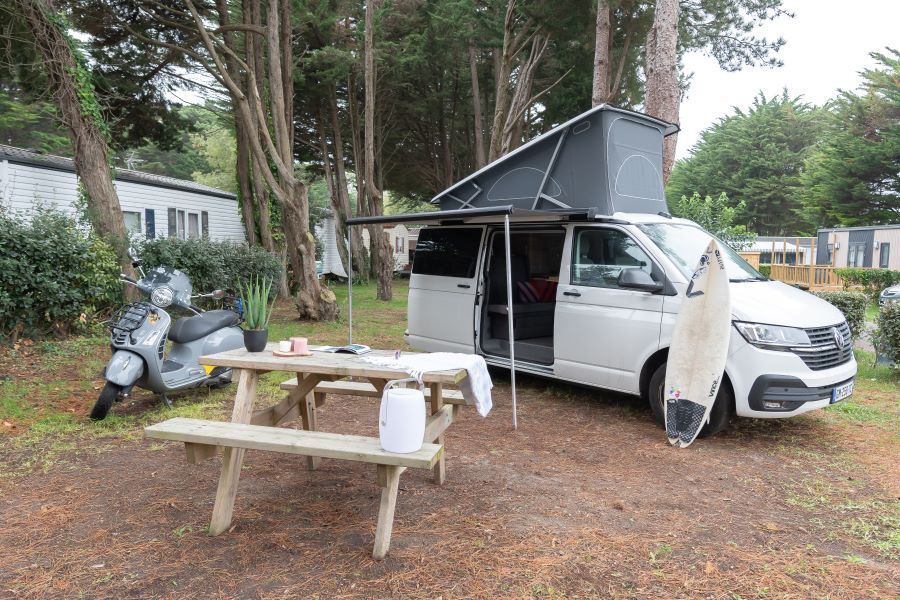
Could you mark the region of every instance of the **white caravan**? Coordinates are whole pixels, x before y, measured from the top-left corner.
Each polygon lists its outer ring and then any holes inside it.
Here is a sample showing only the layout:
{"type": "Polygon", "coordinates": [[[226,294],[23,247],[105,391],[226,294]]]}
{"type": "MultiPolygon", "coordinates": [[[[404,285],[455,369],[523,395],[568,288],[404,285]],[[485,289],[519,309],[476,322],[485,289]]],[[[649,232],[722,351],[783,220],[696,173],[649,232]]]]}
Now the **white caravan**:
{"type": "MultiPolygon", "coordinates": [[[[419,234],[410,281],[407,343],[424,351],[452,351],[482,354],[489,363],[509,367],[511,336],[515,370],[647,397],[657,420],[662,424],[662,385],[673,324],[695,263],[708,244],[711,235],[693,223],[669,216],[661,176],[663,139],[678,128],[645,115],[604,105],[590,110],[544,134],[448,188],[432,200],[441,210],[418,214],[353,218],[347,224],[405,222],[429,225],[419,234]],[[509,323],[507,275],[511,281],[512,328],[509,323]],[[511,226],[508,246],[504,227],[511,226]]],[[[846,398],[852,391],[856,367],[849,328],[840,310],[804,291],[766,279],[722,243],[728,267],[734,320],[725,380],[705,432],[723,428],[732,414],[764,418],[794,416],[846,398]]]]}
{"type": "MultiPolygon", "coordinates": [[[[613,218],[590,221],[552,223],[513,223],[510,235],[516,370],[581,384],[643,396],[649,401],[656,421],[661,424],[665,364],[673,326],[694,265],[712,236],[693,222],[648,214],[615,214],[613,218]]],[[[830,304],[797,288],[765,278],[721,242],[731,284],[733,326],[724,382],[704,433],[713,433],[725,427],[731,415],[766,418],[794,416],[839,401],[851,394],[856,368],[849,328],[841,312],[830,304]]],[[[503,225],[499,224],[425,227],[420,233],[410,280],[406,341],[417,350],[478,353],[491,365],[509,366],[509,350],[503,225]]]]}

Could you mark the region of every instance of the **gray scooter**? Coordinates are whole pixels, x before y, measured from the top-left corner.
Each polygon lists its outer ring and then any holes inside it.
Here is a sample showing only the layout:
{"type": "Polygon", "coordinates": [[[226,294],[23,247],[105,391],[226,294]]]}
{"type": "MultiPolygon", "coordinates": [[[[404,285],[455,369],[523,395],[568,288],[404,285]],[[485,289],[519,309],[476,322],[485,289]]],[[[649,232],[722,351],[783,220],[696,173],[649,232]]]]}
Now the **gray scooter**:
{"type": "Polygon", "coordinates": [[[199,364],[198,358],[203,355],[235,349],[243,346],[240,309],[204,311],[192,303],[193,297],[222,299],[225,293],[220,290],[192,297],[192,284],[186,274],[170,267],[157,267],[146,274],[140,266],[140,261],[130,249],[134,265],[141,273],[141,279],[135,280],[123,274],[122,280],[136,287],[150,298],[150,302],[143,301],[126,305],[116,312],[110,322],[112,356],[104,372],[106,383],[89,417],[95,420],[104,419],[114,402],[127,397],[134,385],[161,395],[170,407],[168,392],[202,386],[218,387],[231,382],[231,370],[223,367],[212,368],[199,364]],[[185,316],[174,321],[164,309],[170,306],[192,311],[196,316],[185,316]],[[165,355],[166,340],[172,341],[171,351],[165,355]]]}

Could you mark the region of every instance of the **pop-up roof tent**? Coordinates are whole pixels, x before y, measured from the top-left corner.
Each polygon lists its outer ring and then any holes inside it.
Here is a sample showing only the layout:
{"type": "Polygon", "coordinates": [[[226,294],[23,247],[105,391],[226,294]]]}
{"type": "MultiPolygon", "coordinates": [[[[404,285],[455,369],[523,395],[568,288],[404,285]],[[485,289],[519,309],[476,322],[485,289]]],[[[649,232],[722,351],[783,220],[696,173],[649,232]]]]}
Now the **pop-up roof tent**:
{"type": "MultiPolygon", "coordinates": [[[[406,222],[429,224],[503,222],[505,227],[506,265],[510,264],[510,220],[535,222],[581,220],[609,217],[618,212],[659,214],[667,212],[662,176],[663,138],[678,131],[676,126],[643,114],[606,105],[601,105],[581,114],[498,159],[437,195],[431,202],[441,207],[439,211],[397,215],[350,218],[347,225],[406,222]]],[[[517,425],[514,344],[510,344],[513,426],[517,425]]],[[[512,294],[507,294],[509,340],[514,340],[512,294]]],[[[352,342],[352,276],[347,283],[351,286],[349,299],[350,337],[352,342]]],[[[507,290],[512,288],[510,274],[507,270],[507,290]]]]}

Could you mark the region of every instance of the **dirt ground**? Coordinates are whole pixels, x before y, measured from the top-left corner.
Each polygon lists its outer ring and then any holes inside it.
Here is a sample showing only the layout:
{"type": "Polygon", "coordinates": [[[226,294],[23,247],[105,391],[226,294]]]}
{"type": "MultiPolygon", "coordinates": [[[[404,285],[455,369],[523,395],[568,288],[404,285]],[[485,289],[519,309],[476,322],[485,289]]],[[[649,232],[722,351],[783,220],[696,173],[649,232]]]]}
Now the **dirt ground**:
{"type": "MultiPolygon", "coordinates": [[[[448,483],[437,487],[423,470],[403,473],[390,555],[381,563],[370,559],[379,494],[373,466],[324,459],[319,471],[308,471],[305,458],[248,451],[230,532],[213,538],[205,534],[219,474],[219,458],[197,465],[186,465],[182,446],[141,439],[140,425],[168,416],[149,394],[139,394],[99,435],[85,419],[96,392],[90,388],[40,392],[69,415],[59,427],[30,417],[5,422],[0,454],[0,597],[23,598],[784,598],[897,598],[900,594],[897,509],[900,496],[898,470],[897,387],[873,387],[854,398],[869,411],[885,411],[889,418],[857,419],[829,410],[785,421],[739,421],[726,433],[699,441],[687,450],[671,449],[638,400],[519,376],[519,430],[512,432],[509,389],[504,373],[496,373],[495,410],[484,420],[471,408],[447,432],[448,483]]],[[[321,430],[376,435],[377,400],[335,396],[321,410],[321,430]]],[[[8,381],[23,385],[44,366],[103,360],[102,340],[85,346],[84,355],[51,363],[36,353],[33,369],[0,357],[8,381]]],[[[177,406],[226,414],[233,388],[210,395],[201,391],[178,398],[177,406]]]]}

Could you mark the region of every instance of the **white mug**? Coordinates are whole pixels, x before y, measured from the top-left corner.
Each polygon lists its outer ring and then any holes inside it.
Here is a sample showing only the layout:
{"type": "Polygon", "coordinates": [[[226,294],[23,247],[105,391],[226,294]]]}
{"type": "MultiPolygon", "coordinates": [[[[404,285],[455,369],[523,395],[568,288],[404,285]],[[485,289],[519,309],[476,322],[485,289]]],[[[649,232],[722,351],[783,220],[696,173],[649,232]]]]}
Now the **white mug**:
{"type": "Polygon", "coordinates": [[[285,340],[283,341],[279,341],[279,350],[282,352],[291,352],[292,348],[292,342],[289,340],[285,340]]]}

